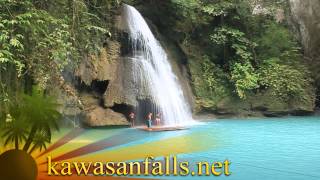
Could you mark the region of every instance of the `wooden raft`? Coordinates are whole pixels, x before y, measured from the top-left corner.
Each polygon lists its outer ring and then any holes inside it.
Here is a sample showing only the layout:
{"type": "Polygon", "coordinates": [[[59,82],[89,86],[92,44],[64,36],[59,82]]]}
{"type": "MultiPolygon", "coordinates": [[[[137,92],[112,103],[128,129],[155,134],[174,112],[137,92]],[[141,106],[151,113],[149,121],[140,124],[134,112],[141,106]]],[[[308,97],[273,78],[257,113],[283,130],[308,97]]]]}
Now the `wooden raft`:
{"type": "Polygon", "coordinates": [[[160,127],[155,126],[150,128],[144,127],[139,127],[138,129],[146,131],[154,132],[167,131],[172,131],[183,130],[190,129],[186,127],[164,127],[158,126],[160,127]]]}

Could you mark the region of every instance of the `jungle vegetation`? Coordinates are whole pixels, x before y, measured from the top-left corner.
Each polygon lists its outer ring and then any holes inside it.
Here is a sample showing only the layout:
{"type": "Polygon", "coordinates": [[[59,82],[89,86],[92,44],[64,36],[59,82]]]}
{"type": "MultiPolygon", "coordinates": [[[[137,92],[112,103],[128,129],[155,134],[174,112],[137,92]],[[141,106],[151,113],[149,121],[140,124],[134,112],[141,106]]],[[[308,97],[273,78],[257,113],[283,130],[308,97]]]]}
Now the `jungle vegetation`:
{"type": "Polygon", "coordinates": [[[5,123],[7,133],[3,134],[7,143],[12,141],[18,149],[21,142],[26,142],[23,149],[32,151],[36,148],[44,148],[46,142],[50,142],[51,129],[58,129],[56,122],[60,116],[56,111],[57,105],[50,91],[51,87],[56,85],[61,79],[61,75],[64,71],[75,68],[85,55],[98,53],[103,44],[109,39],[114,37],[114,25],[113,20],[122,2],[136,6],[141,12],[157,26],[160,32],[177,43],[187,55],[192,82],[198,108],[214,109],[225,99],[233,99],[240,103],[255,99],[264,101],[263,97],[267,96],[269,104],[277,102],[289,104],[293,101],[315,104],[315,91],[309,65],[304,63],[301,46],[290,29],[290,25],[286,19],[289,12],[287,0],[256,1],[252,0],[125,0],[23,0],[0,0],[0,122],[8,121],[12,124],[5,123]],[[34,86],[38,87],[40,94],[32,91],[34,86]],[[46,115],[48,111],[54,112],[51,117],[46,115]],[[29,121],[27,130],[23,124],[29,121]],[[261,4],[259,10],[257,2],[261,4]]]}
{"type": "Polygon", "coordinates": [[[314,104],[315,96],[314,82],[309,69],[310,65],[305,63],[301,46],[292,30],[289,19],[290,13],[288,1],[284,0],[273,0],[269,1],[257,0],[173,0],[160,2],[148,1],[154,5],[144,8],[143,1],[136,1],[137,5],[141,5],[146,14],[159,28],[165,34],[176,41],[186,53],[190,52],[188,56],[188,62],[198,107],[213,109],[217,107],[220,102],[231,98],[231,104],[237,102],[242,103],[259,99],[272,105],[280,102],[284,104],[294,104],[293,101],[302,104],[314,104]]]}
{"type": "Polygon", "coordinates": [[[37,149],[43,150],[51,140],[51,131],[58,129],[58,122],[61,118],[61,114],[57,111],[58,105],[53,94],[50,94],[50,89],[58,84],[57,82],[61,81],[63,71],[75,67],[83,56],[90,53],[97,53],[105,39],[111,37],[109,22],[113,13],[112,9],[118,7],[119,2],[107,0],[88,1],[84,0],[59,0],[55,1],[43,0],[0,0],[0,115],[1,135],[4,140],[5,145],[13,143],[16,149],[20,148],[30,153],[37,149]]]}

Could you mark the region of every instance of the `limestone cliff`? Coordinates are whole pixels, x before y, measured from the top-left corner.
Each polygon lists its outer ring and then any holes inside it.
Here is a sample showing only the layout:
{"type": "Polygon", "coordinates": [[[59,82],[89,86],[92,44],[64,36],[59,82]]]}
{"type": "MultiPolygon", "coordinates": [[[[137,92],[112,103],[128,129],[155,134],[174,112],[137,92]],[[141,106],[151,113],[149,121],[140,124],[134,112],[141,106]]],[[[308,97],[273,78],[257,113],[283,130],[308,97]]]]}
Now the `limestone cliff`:
{"type": "Polygon", "coordinates": [[[320,42],[320,38],[319,34],[320,28],[320,1],[316,0],[290,0],[291,18],[291,19],[294,24],[300,40],[305,50],[305,55],[310,58],[315,60],[319,60],[320,50],[319,52],[320,42]]]}
{"type": "Polygon", "coordinates": [[[91,55],[83,59],[75,74],[78,79],[77,85],[76,86],[83,109],[81,113],[83,122],[90,126],[120,125],[129,125],[124,114],[117,112],[111,109],[115,103],[131,105],[128,99],[122,99],[124,92],[123,94],[119,73],[122,65],[120,55],[120,44],[116,41],[109,41],[104,49],[102,48],[99,55],[91,55]],[[105,94],[111,94],[113,98],[105,98],[105,94]]]}
{"type": "MultiPolygon", "coordinates": [[[[104,48],[102,48],[99,54],[85,56],[75,72],[76,81],[75,90],[82,107],[81,113],[81,118],[83,123],[90,126],[119,125],[128,125],[127,116],[132,110],[136,109],[140,102],[144,102],[151,99],[150,90],[144,84],[142,79],[138,85],[136,80],[137,75],[133,74],[134,59],[130,58],[130,44],[127,32],[122,24],[121,17],[116,17],[113,35],[113,38],[106,41],[104,48]]],[[[192,106],[193,103],[193,96],[190,84],[187,66],[176,45],[158,32],[156,27],[149,20],[149,24],[168,54],[169,59],[173,68],[174,72],[181,83],[184,93],[192,106]]]]}
{"type": "MultiPolygon", "coordinates": [[[[313,75],[316,81],[317,92],[318,98],[320,93],[320,62],[320,34],[319,36],[320,28],[320,0],[289,0],[291,13],[290,20],[296,33],[302,44],[304,49],[305,60],[310,66],[313,72],[313,75]]],[[[318,103],[319,106],[319,102],[318,103]]]]}
{"type": "MultiPolygon", "coordinates": [[[[90,126],[119,125],[128,125],[127,116],[129,112],[136,108],[140,102],[150,99],[148,87],[144,87],[143,84],[136,84],[134,80],[135,76],[132,72],[133,61],[130,57],[130,47],[128,38],[128,34],[122,23],[121,17],[119,14],[114,20],[112,38],[107,39],[99,54],[85,56],[76,71],[75,75],[76,79],[75,86],[70,85],[73,93],[73,98],[64,94],[60,95],[66,104],[63,109],[67,115],[79,115],[84,123],[90,126]]],[[[182,86],[184,94],[187,98],[195,113],[208,113],[225,116],[278,116],[290,114],[298,115],[311,114],[314,110],[314,98],[308,98],[308,100],[303,102],[297,102],[293,99],[288,102],[284,102],[271,96],[268,92],[260,92],[252,95],[245,100],[237,98],[230,94],[226,93],[218,99],[214,106],[207,102],[199,100],[195,95],[198,88],[203,89],[201,76],[199,76],[201,70],[200,66],[204,56],[208,53],[201,43],[191,40],[186,44],[182,43],[168,24],[164,24],[164,20],[170,21],[170,18],[164,16],[164,9],[155,11],[149,8],[150,4],[141,4],[139,9],[145,17],[151,29],[164,48],[168,55],[173,70],[182,86]],[[160,14],[164,19],[160,19],[160,14]]],[[[319,74],[320,60],[320,52],[318,49],[320,46],[320,37],[318,33],[320,29],[320,2],[317,0],[290,0],[289,15],[285,7],[276,7],[271,10],[264,6],[263,0],[252,1],[253,14],[265,13],[275,15],[275,19],[278,23],[286,21],[290,22],[304,49],[305,60],[310,64],[317,84],[318,92],[320,88],[320,78],[319,74]]],[[[204,96],[210,96],[209,93],[204,96]]]]}

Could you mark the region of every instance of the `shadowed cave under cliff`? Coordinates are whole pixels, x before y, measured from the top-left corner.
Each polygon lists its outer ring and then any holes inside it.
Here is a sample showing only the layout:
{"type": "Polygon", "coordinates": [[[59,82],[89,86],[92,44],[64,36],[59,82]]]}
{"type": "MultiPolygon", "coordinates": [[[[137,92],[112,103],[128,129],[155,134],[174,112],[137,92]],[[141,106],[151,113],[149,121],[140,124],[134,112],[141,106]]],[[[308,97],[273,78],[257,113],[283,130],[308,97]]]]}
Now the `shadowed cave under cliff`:
{"type": "Polygon", "coordinates": [[[112,110],[116,112],[120,113],[126,116],[127,120],[129,118],[128,116],[130,112],[134,111],[134,107],[130,106],[131,105],[121,104],[113,104],[115,105],[111,107],[112,110]]]}
{"type": "Polygon", "coordinates": [[[90,85],[85,84],[84,82],[79,79],[78,78],[76,88],[78,89],[81,94],[91,94],[95,97],[99,99],[99,106],[103,107],[104,102],[103,101],[103,95],[107,89],[109,84],[109,81],[107,80],[103,80],[101,81],[97,80],[93,80],[90,85]]]}
{"type": "MultiPolygon", "coordinates": [[[[116,103],[111,107],[109,108],[116,112],[123,114],[129,121],[129,116],[130,112],[134,112],[136,116],[135,121],[135,125],[140,125],[145,124],[145,121],[148,113],[152,112],[154,116],[158,113],[160,112],[160,108],[153,102],[149,99],[145,99],[141,100],[138,100],[138,105],[135,107],[131,105],[128,105],[124,103],[116,103]]],[[[103,96],[107,89],[109,84],[109,80],[101,81],[97,80],[93,80],[90,85],[86,85],[83,81],[78,80],[77,87],[80,93],[86,94],[90,94],[95,97],[99,99],[99,104],[96,105],[101,106],[101,107],[105,108],[103,96]]]]}
{"type": "Polygon", "coordinates": [[[135,125],[141,125],[145,124],[146,118],[149,112],[153,113],[153,117],[158,113],[160,112],[159,107],[149,99],[145,99],[143,100],[138,100],[138,105],[139,106],[135,107],[125,104],[116,104],[112,107],[110,108],[114,111],[122,114],[125,115],[126,118],[129,119],[129,114],[132,112],[134,112],[136,116],[135,119],[135,125]]]}
{"type": "Polygon", "coordinates": [[[79,87],[81,91],[92,92],[97,93],[95,94],[100,95],[102,96],[106,90],[108,86],[109,82],[108,80],[98,81],[100,80],[94,80],[92,81],[90,86],[88,86],[82,82],[81,82],[79,87]]]}

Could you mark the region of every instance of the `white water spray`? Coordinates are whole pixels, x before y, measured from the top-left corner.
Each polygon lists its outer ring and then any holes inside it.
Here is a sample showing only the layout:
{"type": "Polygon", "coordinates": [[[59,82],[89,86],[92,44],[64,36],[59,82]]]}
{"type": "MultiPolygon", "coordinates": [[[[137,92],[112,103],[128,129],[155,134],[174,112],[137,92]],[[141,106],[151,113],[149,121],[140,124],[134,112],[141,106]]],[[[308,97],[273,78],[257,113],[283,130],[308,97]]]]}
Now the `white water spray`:
{"type": "Polygon", "coordinates": [[[166,53],[154,36],[141,14],[133,7],[128,5],[124,5],[124,20],[128,30],[130,41],[132,43],[133,57],[132,56],[133,64],[133,75],[136,84],[142,84],[150,90],[151,99],[158,107],[162,117],[162,123],[167,126],[187,125],[193,122],[190,108],[184,97],[182,89],[177,78],[173,72],[166,53]]]}

